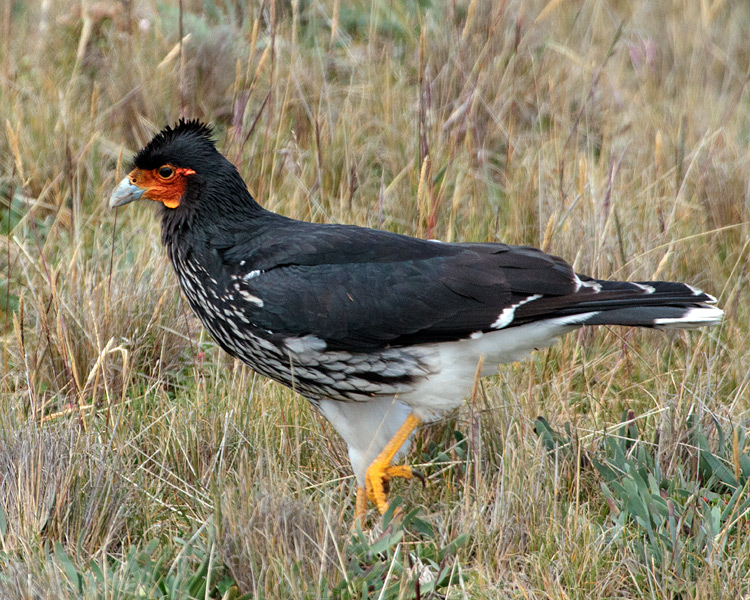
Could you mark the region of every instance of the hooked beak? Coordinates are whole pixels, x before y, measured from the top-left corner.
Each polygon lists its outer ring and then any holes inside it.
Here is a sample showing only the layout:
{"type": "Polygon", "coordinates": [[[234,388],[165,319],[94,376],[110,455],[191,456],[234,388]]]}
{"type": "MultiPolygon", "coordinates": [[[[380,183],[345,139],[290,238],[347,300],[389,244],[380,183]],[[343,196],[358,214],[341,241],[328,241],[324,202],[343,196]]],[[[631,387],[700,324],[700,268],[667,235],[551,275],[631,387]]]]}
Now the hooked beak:
{"type": "Polygon", "coordinates": [[[128,176],[125,176],[112,193],[109,199],[109,207],[114,208],[140,199],[146,190],[143,189],[131,183],[128,176]]]}

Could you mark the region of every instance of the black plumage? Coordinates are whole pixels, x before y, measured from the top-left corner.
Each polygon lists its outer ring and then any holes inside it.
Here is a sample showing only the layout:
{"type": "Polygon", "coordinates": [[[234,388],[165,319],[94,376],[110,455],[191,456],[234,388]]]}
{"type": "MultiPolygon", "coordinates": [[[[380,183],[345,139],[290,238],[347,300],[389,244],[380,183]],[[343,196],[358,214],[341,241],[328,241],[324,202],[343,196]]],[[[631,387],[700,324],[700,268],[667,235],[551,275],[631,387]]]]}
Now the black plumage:
{"type": "MultiPolygon", "coordinates": [[[[441,355],[451,343],[475,365],[481,354],[497,361],[508,360],[551,342],[558,335],[585,324],[616,324],[649,327],[690,327],[717,323],[722,315],[711,296],[684,284],[667,282],[608,282],[579,275],[563,260],[534,248],[492,243],[442,243],[353,226],[304,223],[269,212],[254,201],[235,167],[215,149],[209,128],[196,121],[181,121],[175,128],[166,128],[135,156],[132,171],[114,193],[111,202],[114,207],[143,195],[157,201],[169,197],[160,207],[162,239],[189,304],[223,348],[258,371],[296,389],[320,406],[322,401],[357,401],[394,396],[421,417],[432,414],[430,400],[416,399],[432,377],[436,381],[452,368],[441,355]],[[498,348],[486,343],[471,343],[489,335],[498,348]],[[163,182],[161,172],[175,171],[163,182]]],[[[345,438],[348,425],[365,428],[355,415],[338,422],[326,413],[345,438]]],[[[437,412],[460,401],[437,398],[433,403],[437,412]]],[[[363,469],[352,458],[361,486],[363,469]]],[[[349,438],[350,453],[360,450],[349,438]]]]}
{"type": "MultiPolygon", "coordinates": [[[[660,283],[658,293],[650,294],[628,283],[597,281],[605,288],[597,294],[591,286],[576,290],[575,272],[563,260],[534,248],[487,243],[448,244],[352,226],[317,224],[295,221],[263,209],[253,200],[235,167],[214,150],[208,127],[191,120],[180,127],[165,130],[138,153],[132,166],[149,170],[169,162],[179,166],[207,165],[205,176],[198,168],[178,210],[161,206],[163,241],[176,268],[193,259],[204,266],[206,275],[223,278],[213,286],[209,280],[199,284],[218,289],[230,287],[230,280],[257,270],[262,277],[242,282],[241,288],[263,297],[263,309],[239,296],[232,301],[234,306],[252,318],[257,327],[291,336],[315,335],[325,341],[329,349],[359,352],[392,346],[451,341],[465,338],[477,331],[489,332],[501,311],[537,293],[543,297],[518,309],[510,327],[536,320],[599,310],[638,306],[694,307],[713,300],[708,294],[697,294],[682,284],[660,283]]],[[[214,310],[191,302],[192,307],[205,321],[214,310]]]]}

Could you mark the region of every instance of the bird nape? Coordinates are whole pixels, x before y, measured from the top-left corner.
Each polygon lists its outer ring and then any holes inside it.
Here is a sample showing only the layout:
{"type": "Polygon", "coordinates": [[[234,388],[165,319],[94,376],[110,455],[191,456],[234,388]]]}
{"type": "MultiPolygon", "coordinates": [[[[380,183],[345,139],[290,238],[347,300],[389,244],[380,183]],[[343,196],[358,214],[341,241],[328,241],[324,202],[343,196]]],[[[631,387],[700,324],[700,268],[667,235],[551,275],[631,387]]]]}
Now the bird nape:
{"type": "Polygon", "coordinates": [[[236,168],[215,148],[210,127],[196,120],[181,120],[173,127],[166,127],[135,155],[130,172],[113,191],[109,203],[112,208],[143,198],[158,202],[163,241],[186,300],[219,345],[258,372],[300,392],[327,418],[346,443],[358,486],[355,515],[361,518],[370,499],[382,514],[387,508],[386,493],[390,479],[414,477],[412,468],[393,464],[407,451],[416,426],[458,406],[471,390],[478,364],[483,360],[482,375],[493,373],[498,363],[516,361],[582,325],[619,325],[669,329],[689,328],[718,324],[723,314],[712,296],[684,283],[604,281],[576,273],[565,261],[535,248],[493,243],[440,243],[357,226],[307,223],[267,211],[253,200],[236,168]]]}

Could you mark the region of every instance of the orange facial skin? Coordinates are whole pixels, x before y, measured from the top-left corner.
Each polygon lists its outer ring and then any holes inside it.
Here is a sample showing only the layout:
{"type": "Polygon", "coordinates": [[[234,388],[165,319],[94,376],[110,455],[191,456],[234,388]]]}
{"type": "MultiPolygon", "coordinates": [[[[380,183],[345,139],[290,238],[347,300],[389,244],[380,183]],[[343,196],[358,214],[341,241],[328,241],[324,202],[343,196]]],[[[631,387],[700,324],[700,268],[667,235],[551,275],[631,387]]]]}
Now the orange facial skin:
{"type": "Polygon", "coordinates": [[[166,164],[156,169],[150,170],[134,169],[128,174],[128,178],[131,183],[144,190],[142,197],[155,201],[161,202],[166,206],[173,209],[179,206],[187,184],[187,178],[195,173],[193,169],[176,167],[170,164],[166,164]]]}

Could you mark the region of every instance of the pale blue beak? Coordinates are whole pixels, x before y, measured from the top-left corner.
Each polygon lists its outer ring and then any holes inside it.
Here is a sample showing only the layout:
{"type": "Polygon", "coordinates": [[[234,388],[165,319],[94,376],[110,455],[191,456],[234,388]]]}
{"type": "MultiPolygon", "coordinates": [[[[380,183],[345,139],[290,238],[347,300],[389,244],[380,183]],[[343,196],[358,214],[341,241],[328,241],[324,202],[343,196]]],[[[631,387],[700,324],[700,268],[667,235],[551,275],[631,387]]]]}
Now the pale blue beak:
{"type": "Polygon", "coordinates": [[[131,183],[128,176],[125,176],[112,193],[109,199],[109,205],[111,209],[140,199],[145,190],[131,183]]]}

